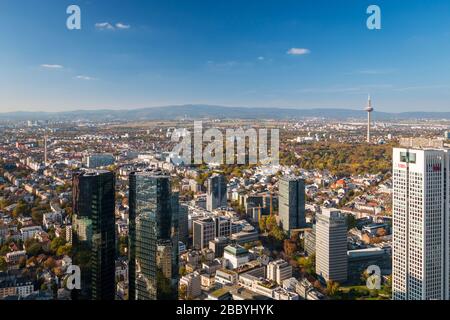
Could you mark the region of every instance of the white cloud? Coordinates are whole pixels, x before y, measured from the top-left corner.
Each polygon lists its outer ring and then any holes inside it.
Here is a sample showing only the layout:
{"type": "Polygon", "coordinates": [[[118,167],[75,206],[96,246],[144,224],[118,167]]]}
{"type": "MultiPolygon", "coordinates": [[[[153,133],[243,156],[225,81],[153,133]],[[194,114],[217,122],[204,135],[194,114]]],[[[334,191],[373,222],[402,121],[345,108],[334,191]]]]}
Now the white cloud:
{"type": "Polygon", "coordinates": [[[119,22],[114,25],[112,23],[106,22],[102,22],[100,23],[96,23],[95,25],[96,29],[101,30],[126,30],[131,28],[131,26],[123,23],[119,22]]]}
{"type": "Polygon", "coordinates": [[[310,50],[305,48],[292,48],[287,51],[287,54],[292,55],[305,55],[310,53],[310,50]]]}
{"type": "Polygon", "coordinates": [[[130,29],[131,26],[129,25],[124,24],[119,22],[120,23],[116,23],[116,25],[115,25],[117,29],[130,29]]]}
{"type": "Polygon", "coordinates": [[[57,64],[42,64],[40,65],[42,68],[51,69],[62,69],[65,68],[61,65],[57,64]]]}
{"type": "Polygon", "coordinates": [[[95,26],[97,29],[102,30],[114,30],[113,24],[112,26],[110,23],[106,22],[102,22],[100,23],[96,23],[95,26]]]}
{"type": "Polygon", "coordinates": [[[260,61],[262,61],[266,59],[262,56],[259,56],[257,59],[260,61]]]}
{"type": "Polygon", "coordinates": [[[87,81],[96,80],[95,78],[88,76],[83,75],[79,75],[74,78],[87,81]]]}

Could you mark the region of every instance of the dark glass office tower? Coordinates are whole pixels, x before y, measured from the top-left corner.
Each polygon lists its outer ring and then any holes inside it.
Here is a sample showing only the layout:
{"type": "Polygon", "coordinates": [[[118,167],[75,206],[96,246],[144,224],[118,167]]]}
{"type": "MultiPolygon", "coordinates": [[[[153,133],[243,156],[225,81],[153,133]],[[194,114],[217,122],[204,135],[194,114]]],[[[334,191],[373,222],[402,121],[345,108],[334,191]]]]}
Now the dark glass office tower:
{"type": "Polygon", "coordinates": [[[111,171],[87,171],[74,174],[73,179],[73,205],[72,228],[73,254],[73,263],[81,267],[81,290],[73,290],[72,299],[87,300],[114,300],[115,296],[115,176],[111,171]]]}
{"type": "Polygon", "coordinates": [[[207,183],[207,211],[213,211],[214,209],[227,206],[227,184],[225,176],[221,174],[214,174],[208,178],[207,183]]]}
{"type": "Polygon", "coordinates": [[[129,252],[130,256],[129,271],[129,300],[178,300],[178,217],[179,213],[178,200],[178,194],[171,191],[171,177],[160,171],[152,170],[151,171],[135,172],[130,174],[129,203],[129,217],[130,221],[129,232],[129,252]]]}
{"type": "Polygon", "coordinates": [[[285,176],[280,178],[279,185],[279,215],[283,229],[288,232],[294,229],[303,228],[306,226],[305,209],[305,183],[303,179],[295,176],[285,176]]]}

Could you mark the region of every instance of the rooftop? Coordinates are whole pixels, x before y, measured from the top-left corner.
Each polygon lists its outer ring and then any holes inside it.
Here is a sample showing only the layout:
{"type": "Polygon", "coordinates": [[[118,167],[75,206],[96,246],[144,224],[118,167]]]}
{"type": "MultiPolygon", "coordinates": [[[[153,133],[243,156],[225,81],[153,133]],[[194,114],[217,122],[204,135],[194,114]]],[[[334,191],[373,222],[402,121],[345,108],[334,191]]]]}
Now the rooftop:
{"type": "Polygon", "coordinates": [[[229,245],[225,247],[224,251],[235,256],[248,254],[248,250],[241,246],[237,245],[229,245]]]}

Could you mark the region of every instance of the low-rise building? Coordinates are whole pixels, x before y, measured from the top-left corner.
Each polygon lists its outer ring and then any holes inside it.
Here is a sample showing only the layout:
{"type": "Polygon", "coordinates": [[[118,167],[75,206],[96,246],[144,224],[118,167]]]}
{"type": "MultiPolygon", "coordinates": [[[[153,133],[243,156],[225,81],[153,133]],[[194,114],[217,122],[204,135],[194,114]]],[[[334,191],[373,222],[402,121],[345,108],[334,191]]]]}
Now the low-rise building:
{"type": "Polygon", "coordinates": [[[249,254],[248,250],[241,246],[237,245],[230,245],[224,248],[224,258],[226,262],[226,266],[231,269],[235,269],[249,262],[249,254]]]}
{"type": "Polygon", "coordinates": [[[20,251],[15,251],[7,253],[5,257],[6,262],[10,264],[18,264],[21,258],[27,258],[26,251],[24,250],[20,251]]]}
{"type": "Polygon", "coordinates": [[[218,283],[224,285],[232,285],[236,284],[238,279],[238,273],[227,269],[220,269],[216,271],[215,278],[215,283],[218,283]]]}
{"type": "Polygon", "coordinates": [[[180,287],[183,286],[185,287],[186,297],[186,299],[192,299],[197,297],[201,295],[201,278],[199,273],[198,272],[194,272],[194,273],[189,274],[181,278],[179,283],[180,287]]]}
{"type": "Polygon", "coordinates": [[[42,228],[41,226],[31,226],[29,227],[24,227],[20,229],[21,237],[22,237],[22,241],[25,241],[31,238],[34,238],[35,234],[44,230],[42,228]]]}
{"type": "Polygon", "coordinates": [[[277,284],[281,285],[284,280],[292,277],[292,266],[288,264],[285,260],[280,259],[280,260],[273,261],[268,264],[267,269],[267,278],[272,281],[276,282],[277,284]]]}

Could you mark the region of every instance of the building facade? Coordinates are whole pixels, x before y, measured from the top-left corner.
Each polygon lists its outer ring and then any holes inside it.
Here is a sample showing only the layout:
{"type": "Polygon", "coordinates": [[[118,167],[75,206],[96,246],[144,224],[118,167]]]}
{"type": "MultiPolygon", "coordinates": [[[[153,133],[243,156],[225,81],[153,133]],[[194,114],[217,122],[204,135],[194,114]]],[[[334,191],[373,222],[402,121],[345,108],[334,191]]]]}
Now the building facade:
{"type": "Polygon", "coordinates": [[[268,279],[273,281],[280,285],[284,282],[283,281],[292,277],[292,266],[288,264],[285,260],[281,259],[275,261],[271,261],[267,266],[267,277],[268,279]]]}
{"type": "Polygon", "coordinates": [[[450,246],[449,237],[449,190],[450,186],[449,171],[449,151],[444,149],[426,148],[395,148],[393,152],[393,291],[393,300],[424,300],[449,299],[449,250],[450,246]]]}
{"type": "Polygon", "coordinates": [[[86,300],[115,300],[115,256],[116,252],[115,221],[115,176],[113,172],[101,170],[102,171],[88,171],[77,173],[73,176],[73,222],[72,229],[73,263],[81,268],[81,290],[73,290],[72,298],[86,300]],[[79,226],[81,225],[89,225],[89,232],[79,226]]]}
{"type": "Polygon", "coordinates": [[[213,174],[207,181],[207,199],[206,208],[208,211],[212,211],[215,209],[227,206],[227,185],[225,176],[221,174],[213,174]]]}
{"type": "Polygon", "coordinates": [[[300,178],[292,176],[286,176],[279,179],[279,214],[280,220],[283,230],[288,232],[294,229],[302,228],[306,226],[305,211],[305,187],[304,180],[300,178]]]}
{"type": "Polygon", "coordinates": [[[345,216],[339,210],[322,209],[321,213],[316,215],[316,274],[325,281],[334,281],[342,283],[347,280],[348,265],[347,250],[347,225],[345,216]]]}
{"type": "Polygon", "coordinates": [[[110,165],[114,164],[115,160],[114,156],[112,154],[108,154],[104,153],[106,154],[92,154],[86,157],[85,161],[86,165],[87,168],[92,169],[109,166],[110,165]]]}
{"type": "Polygon", "coordinates": [[[176,300],[178,296],[178,218],[179,214],[178,199],[178,194],[171,191],[171,181],[169,176],[160,171],[150,170],[130,174],[129,216],[130,220],[129,235],[130,239],[129,244],[130,261],[129,266],[129,300],[176,300]]]}
{"type": "Polygon", "coordinates": [[[193,221],[193,245],[195,249],[200,250],[209,247],[209,242],[215,239],[215,221],[212,217],[208,217],[193,221]]]}
{"type": "Polygon", "coordinates": [[[179,241],[181,241],[185,244],[188,244],[189,240],[189,220],[188,216],[189,212],[188,207],[186,204],[180,204],[179,207],[179,241]]]}

